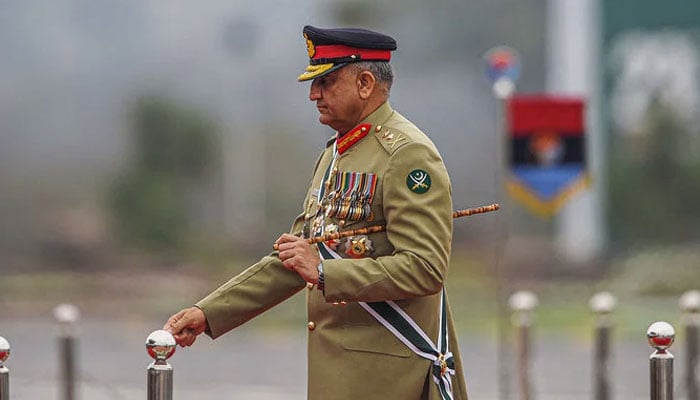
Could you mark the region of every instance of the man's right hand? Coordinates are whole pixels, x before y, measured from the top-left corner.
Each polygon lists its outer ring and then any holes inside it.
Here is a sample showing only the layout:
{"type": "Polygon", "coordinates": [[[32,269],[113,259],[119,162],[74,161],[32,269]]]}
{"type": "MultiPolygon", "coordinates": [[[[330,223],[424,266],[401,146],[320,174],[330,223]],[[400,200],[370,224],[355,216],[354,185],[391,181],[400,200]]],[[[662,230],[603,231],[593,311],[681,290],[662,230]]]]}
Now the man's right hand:
{"type": "Polygon", "coordinates": [[[164,326],[163,329],[171,333],[178,344],[182,347],[191,346],[195,341],[197,336],[206,330],[206,317],[203,311],[197,307],[191,307],[182,310],[170,317],[164,326]]]}

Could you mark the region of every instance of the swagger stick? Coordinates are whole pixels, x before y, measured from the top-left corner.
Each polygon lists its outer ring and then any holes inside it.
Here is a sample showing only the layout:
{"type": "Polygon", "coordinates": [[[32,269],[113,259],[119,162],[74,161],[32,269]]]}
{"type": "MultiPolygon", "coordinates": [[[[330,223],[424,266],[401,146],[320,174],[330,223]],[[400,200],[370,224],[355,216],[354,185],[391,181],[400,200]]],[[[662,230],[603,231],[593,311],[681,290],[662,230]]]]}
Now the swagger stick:
{"type": "MultiPolygon", "coordinates": [[[[384,231],[386,229],[386,225],[378,225],[374,226],[331,233],[307,239],[308,244],[315,244],[331,240],[335,240],[351,236],[380,232],[384,231]]],[[[454,211],[452,215],[454,219],[462,217],[485,213],[498,210],[501,206],[495,202],[494,204],[472,208],[454,211]]],[[[274,244],[273,249],[278,251],[278,245],[274,244]]]]}

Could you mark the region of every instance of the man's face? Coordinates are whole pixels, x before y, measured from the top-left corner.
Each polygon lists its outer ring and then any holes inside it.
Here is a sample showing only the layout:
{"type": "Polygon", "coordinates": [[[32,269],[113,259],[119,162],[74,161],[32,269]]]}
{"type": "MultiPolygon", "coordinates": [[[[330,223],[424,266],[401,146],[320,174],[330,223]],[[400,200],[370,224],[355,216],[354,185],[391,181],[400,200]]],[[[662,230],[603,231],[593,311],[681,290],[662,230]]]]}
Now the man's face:
{"type": "Polygon", "coordinates": [[[327,125],[342,134],[346,133],[360,122],[364,103],[359,94],[358,77],[353,68],[344,67],[324,76],[314,79],[311,84],[309,99],[315,102],[320,115],[319,119],[320,123],[327,125]]]}

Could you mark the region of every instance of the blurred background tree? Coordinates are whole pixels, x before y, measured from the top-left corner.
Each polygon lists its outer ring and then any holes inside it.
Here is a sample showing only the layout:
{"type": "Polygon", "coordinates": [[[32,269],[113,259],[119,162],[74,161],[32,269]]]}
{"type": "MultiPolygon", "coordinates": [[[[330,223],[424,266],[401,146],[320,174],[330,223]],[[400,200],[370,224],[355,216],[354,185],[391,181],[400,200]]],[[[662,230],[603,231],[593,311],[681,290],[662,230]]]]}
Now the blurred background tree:
{"type": "Polygon", "coordinates": [[[700,200],[700,159],[689,155],[692,150],[692,136],[671,110],[658,101],[654,101],[645,116],[644,131],[634,136],[614,135],[611,140],[615,151],[611,152],[610,185],[610,227],[612,235],[617,239],[617,244],[623,248],[633,244],[656,245],[671,245],[700,240],[700,215],[693,211],[700,200]]]}
{"type": "Polygon", "coordinates": [[[137,101],[131,112],[131,136],[134,148],[132,161],[112,184],[107,199],[111,220],[120,239],[126,243],[143,249],[160,251],[181,249],[188,237],[192,235],[194,214],[190,206],[193,196],[210,182],[218,160],[217,146],[219,141],[216,128],[210,117],[200,111],[183,107],[167,97],[146,96],[137,101]]]}
{"type": "MultiPolygon", "coordinates": [[[[654,0],[603,2],[603,43],[604,47],[606,106],[610,134],[608,138],[608,225],[610,232],[612,253],[623,254],[641,250],[656,251],[660,248],[678,245],[691,249],[692,243],[700,240],[700,214],[695,206],[700,198],[700,136],[697,113],[700,104],[700,42],[697,35],[699,3],[673,0],[660,8],[654,0]]],[[[677,246],[672,253],[678,253],[677,246]]]]}

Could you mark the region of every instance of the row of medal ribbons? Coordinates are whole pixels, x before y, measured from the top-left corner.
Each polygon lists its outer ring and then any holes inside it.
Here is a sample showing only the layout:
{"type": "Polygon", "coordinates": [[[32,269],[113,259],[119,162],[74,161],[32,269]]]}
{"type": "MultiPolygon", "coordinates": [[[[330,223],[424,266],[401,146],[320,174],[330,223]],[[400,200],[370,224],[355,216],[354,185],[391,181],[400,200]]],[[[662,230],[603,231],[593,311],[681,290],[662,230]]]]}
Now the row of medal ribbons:
{"type": "Polygon", "coordinates": [[[338,171],[335,177],[335,188],[327,195],[328,203],[324,205],[324,210],[327,217],[334,217],[337,219],[342,219],[354,221],[367,219],[371,214],[370,206],[373,200],[378,176],[374,173],[367,173],[343,171],[338,171]]]}

